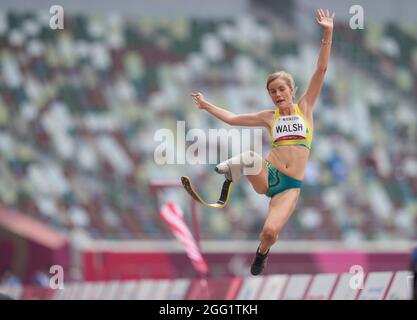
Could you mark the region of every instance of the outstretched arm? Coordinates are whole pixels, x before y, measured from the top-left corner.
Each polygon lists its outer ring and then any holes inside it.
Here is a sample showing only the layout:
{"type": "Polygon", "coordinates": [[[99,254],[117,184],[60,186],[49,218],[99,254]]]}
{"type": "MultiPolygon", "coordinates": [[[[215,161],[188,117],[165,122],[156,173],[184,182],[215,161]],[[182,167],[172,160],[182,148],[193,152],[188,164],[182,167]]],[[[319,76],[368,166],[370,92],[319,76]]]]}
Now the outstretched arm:
{"type": "Polygon", "coordinates": [[[205,100],[203,95],[200,92],[191,94],[194,99],[196,104],[199,108],[207,111],[214,116],[220,120],[230,125],[240,126],[261,127],[265,127],[269,128],[268,118],[268,114],[274,111],[266,110],[255,113],[246,114],[242,114],[238,115],[234,113],[216,106],[212,104],[205,100]]]}
{"type": "Polygon", "coordinates": [[[316,69],[311,79],[308,87],[305,93],[300,100],[300,104],[304,106],[306,112],[309,113],[311,112],[315,104],[320,92],[328,65],[330,55],[331,51],[333,28],[333,21],[335,14],[334,12],[331,16],[328,10],[326,10],[326,13],[320,8],[317,12],[316,21],[324,30],[316,69]]]}

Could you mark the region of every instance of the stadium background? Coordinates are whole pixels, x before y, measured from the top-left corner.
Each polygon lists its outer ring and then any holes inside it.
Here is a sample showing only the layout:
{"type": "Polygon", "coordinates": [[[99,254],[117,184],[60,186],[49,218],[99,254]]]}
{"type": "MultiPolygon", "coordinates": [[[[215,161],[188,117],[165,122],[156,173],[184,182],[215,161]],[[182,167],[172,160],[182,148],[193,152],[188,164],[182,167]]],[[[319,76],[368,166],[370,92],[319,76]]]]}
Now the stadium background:
{"type": "MultiPolygon", "coordinates": [[[[0,0],[0,288],[17,298],[99,298],[107,292],[107,298],[155,298],[152,292],[167,292],[161,298],[205,298],[197,273],[159,214],[160,206],[173,199],[183,210],[192,231],[198,226],[202,252],[209,266],[210,298],[263,297],[261,288],[272,282],[295,288],[296,293],[275,293],[276,298],[330,297],[322,292],[307,296],[317,278],[330,276],[329,292],[333,292],[351,266],[360,265],[368,276],[375,272],[380,291],[373,298],[386,298],[390,296],[387,288],[398,282],[404,290],[410,263],[410,254],[417,240],[417,142],[416,111],[417,89],[417,4],[412,1],[362,1],[366,28],[354,31],[348,26],[353,2],[238,0],[195,3],[191,1],[101,1],[52,3],[44,0],[32,3],[0,0]],[[226,210],[210,210],[193,204],[181,188],[155,188],[155,182],[178,183],[180,175],[189,175],[207,198],[216,199],[222,179],[213,172],[214,165],[157,165],[154,160],[155,132],[162,127],[176,131],[176,121],[185,119],[186,129],[229,128],[194,106],[189,92],[200,91],[212,102],[239,113],[271,107],[264,81],[270,72],[283,69],[293,74],[300,92],[305,89],[315,67],[322,31],[315,25],[314,12],[319,6],[336,12],[332,57],[315,115],[315,137],[299,204],[271,253],[265,277],[249,278],[249,267],[266,213],[267,199],[256,194],[246,182],[236,185],[226,210]],[[66,291],[37,290],[38,286],[48,288],[51,265],[60,265],[64,268],[66,291]],[[51,30],[49,7],[62,4],[65,14],[65,30],[51,30]]],[[[268,136],[263,134],[263,156],[268,151],[268,136]]],[[[365,289],[343,297],[360,298],[365,289]]],[[[217,147],[209,144],[207,152],[217,147]]]]}

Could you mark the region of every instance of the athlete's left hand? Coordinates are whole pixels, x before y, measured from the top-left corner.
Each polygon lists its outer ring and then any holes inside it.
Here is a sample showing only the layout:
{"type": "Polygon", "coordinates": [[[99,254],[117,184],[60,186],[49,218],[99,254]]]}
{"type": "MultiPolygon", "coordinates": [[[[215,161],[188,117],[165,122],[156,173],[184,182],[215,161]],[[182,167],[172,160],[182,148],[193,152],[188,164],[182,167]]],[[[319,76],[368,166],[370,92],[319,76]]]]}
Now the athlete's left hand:
{"type": "Polygon", "coordinates": [[[317,22],[322,28],[327,29],[333,29],[333,20],[335,16],[335,11],[331,16],[327,8],[325,13],[323,9],[318,9],[317,12],[316,20],[317,22]]]}

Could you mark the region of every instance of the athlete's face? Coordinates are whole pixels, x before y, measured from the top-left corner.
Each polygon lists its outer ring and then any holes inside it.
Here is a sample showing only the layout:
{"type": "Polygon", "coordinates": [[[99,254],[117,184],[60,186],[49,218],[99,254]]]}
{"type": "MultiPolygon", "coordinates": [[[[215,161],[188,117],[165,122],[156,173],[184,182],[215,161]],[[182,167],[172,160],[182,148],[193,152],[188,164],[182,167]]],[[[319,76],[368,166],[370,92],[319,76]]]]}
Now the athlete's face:
{"type": "Polygon", "coordinates": [[[286,107],[292,104],[293,102],[293,93],[291,89],[284,80],[278,78],[269,83],[268,90],[268,91],[271,98],[275,106],[281,108],[286,107]]]}

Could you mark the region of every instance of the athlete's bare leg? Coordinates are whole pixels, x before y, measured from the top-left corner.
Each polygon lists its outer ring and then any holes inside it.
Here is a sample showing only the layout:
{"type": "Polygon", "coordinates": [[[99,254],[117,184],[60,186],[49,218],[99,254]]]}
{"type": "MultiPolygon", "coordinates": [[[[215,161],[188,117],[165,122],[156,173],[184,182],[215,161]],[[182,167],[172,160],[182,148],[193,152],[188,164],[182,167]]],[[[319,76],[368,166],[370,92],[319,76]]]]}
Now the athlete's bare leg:
{"type": "Polygon", "coordinates": [[[276,242],[278,238],[280,233],[288,220],[294,211],[300,194],[300,189],[288,189],[274,196],[270,201],[268,213],[267,217],[262,230],[259,237],[260,241],[259,249],[259,253],[263,254],[267,253],[271,246],[276,242]]]}
{"type": "Polygon", "coordinates": [[[260,241],[261,241],[251,265],[251,273],[254,275],[259,275],[263,270],[266,262],[270,247],[276,242],[280,233],[291,215],[294,211],[300,193],[300,189],[289,189],[278,194],[273,197],[270,202],[268,214],[262,230],[259,237],[260,241]]]}
{"type": "Polygon", "coordinates": [[[264,161],[263,160],[262,164],[262,168],[261,172],[255,175],[246,175],[246,177],[251,184],[255,191],[259,194],[266,194],[268,190],[269,187],[268,182],[268,169],[264,161]]]}

